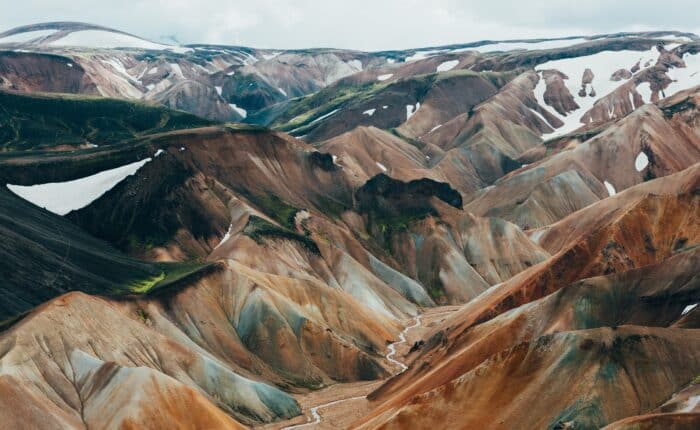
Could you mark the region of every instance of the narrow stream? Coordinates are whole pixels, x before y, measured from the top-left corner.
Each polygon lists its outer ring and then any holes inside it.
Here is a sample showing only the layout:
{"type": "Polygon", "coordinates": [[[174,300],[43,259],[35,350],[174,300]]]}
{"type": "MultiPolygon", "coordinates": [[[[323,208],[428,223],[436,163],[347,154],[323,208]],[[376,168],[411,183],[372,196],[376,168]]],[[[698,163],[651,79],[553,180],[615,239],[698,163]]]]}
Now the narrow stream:
{"type": "MultiPolygon", "coordinates": [[[[310,410],[311,414],[310,420],[306,423],[285,427],[280,430],[290,430],[302,428],[309,426],[315,425],[320,423],[322,418],[318,410],[345,402],[350,401],[363,399],[367,396],[359,396],[337,400],[319,405],[311,408],[310,410]]],[[[395,359],[394,357],[396,353],[396,346],[406,342],[406,335],[409,330],[419,327],[421,324],[420,315],[415,317],[415,322],[411,325],[408,326],[400,333],[399,340],[393,343],[388,346],[388,351],[385,357],[389,361],[400,367],[400,369],[395,375],[402,373],[409,368],[403,363],[395,359]]]]}

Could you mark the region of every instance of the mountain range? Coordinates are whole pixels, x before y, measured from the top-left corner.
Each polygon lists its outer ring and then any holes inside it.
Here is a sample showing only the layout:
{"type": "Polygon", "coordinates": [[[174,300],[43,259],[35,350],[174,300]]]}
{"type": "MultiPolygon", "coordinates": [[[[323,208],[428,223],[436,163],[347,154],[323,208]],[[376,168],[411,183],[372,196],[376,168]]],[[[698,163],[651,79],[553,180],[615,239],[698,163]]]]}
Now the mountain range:
{"type": "Polygon", "coordinates": [[[382,52],[335,49],[271,50],[219,45],[166,45],[113,29],[84,23],[54,22],[20,27],[0,33],[0,422],[12,429],[240,429],[344,428],[363,429],[694,429],[700,427],[700,138],[700,36],[666,31],[479,42],[382,52]]]}

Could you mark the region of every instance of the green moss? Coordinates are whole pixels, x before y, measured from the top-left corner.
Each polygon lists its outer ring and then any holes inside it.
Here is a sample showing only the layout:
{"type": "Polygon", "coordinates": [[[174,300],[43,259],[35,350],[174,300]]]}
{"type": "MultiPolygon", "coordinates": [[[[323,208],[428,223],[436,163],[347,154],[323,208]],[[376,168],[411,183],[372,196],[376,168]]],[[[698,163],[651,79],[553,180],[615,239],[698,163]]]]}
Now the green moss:
{"type": "Polygon", "coordinates": [[[82,145],[86,144],[109,145],[144,135],[180,129],[200,127],[214,123],[184,112],[172,110],[160,105],[80,95],[48,95],[44,94],[22,95],[0,91],[0,133],[0,151],[47,149],[61,145],[82,145]]]}
{"type": "Polygon", "coordinates": [[[126,288],[131,292],[143,294],[148,292],[155,287],[156,284],[165,279],[165,273],[161,272],[158,276],[156,276],[129,284],[126,288]]]}
{"type": "Polygon", "coordinates": [[[278,197],[277,195],[269,193],[261,194],[253,194],[241,189],[241,194],[248,198],[248,199],[264,213],[286,228],[291,229],[295,229],[294,219],[299,209],[289,204],[278,197]]]}
{"type": "Polygon", "coordinates": [[[126,284],[124,288],[119,289],[115,291],[115,295],[132,294],[150,294],[172,286],[178,282],[191,275],[201,272],[212,264],[208,263],[202,263],[193,261],[191,262],[163,263],[157,263],[155,266],[161,270],[160,274],[148,278],[135,280],[126,284]]]}
{"type": "Polygon", "coordinates": [[[139,307],[136,311],[136,314],[143,323],[146,323],[149,319],[149,315],[144,309],[139,307]]]}
{"type": "Polygon", "coordinates": [[[266,238],[276,238],[290,240],[298,242],[307,250],[317,255],[321,255],[316,243],[307,236],[302,235],[292,230],[277,226],[257,216],[251,215],[247,224],[243,231],[244,234],[250,237],[259,244],[263,244],[266,238]]]}

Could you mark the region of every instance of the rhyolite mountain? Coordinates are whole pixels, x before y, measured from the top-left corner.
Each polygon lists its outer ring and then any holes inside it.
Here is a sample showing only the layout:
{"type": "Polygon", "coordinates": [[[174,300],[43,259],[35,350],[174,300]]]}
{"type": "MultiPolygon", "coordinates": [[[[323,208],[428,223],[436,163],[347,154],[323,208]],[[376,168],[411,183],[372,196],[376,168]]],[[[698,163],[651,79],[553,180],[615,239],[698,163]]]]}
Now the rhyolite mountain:
{"type": "Polygon", "coordinates": [[[700,122],[700,37],[672,31],[529,40],[490,41],[398,51],[368,52],[335,49],[267,50],[232,46],[159,44],[116,30],[88,24],[59,22],[20,27],[0,33],[0,420],[14,429],[283,428],[305,422],[328,428],[322,414],[353,398],[366,398],[367,412],[346,426],[366,429],[475,428],[542,429],[691,429],[700,423],[700,122]],[[396,353],[408,330],[437,308],[447,316],[421,326],[420,339],[396,353]]]}

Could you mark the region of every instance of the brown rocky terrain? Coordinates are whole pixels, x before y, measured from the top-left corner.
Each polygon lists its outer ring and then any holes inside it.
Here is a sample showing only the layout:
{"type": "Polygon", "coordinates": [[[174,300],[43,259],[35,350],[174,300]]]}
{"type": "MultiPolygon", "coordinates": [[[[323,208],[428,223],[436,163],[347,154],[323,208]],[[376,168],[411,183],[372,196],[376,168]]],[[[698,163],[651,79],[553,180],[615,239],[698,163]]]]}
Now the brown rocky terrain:
{"type": "Polygon", "coordinates": [[[0,33],[0,352],[0,420],[13,428],[436,428],[611,429],[697,427],[700,365],[700,253],[700,148],[698,36],[674,32],[652,32],[551,40],[500,41],[376,53],[334,49],[279,51],[212,45],[170,46],[104,27],[75,23],[45,23],[0,33]]]}

